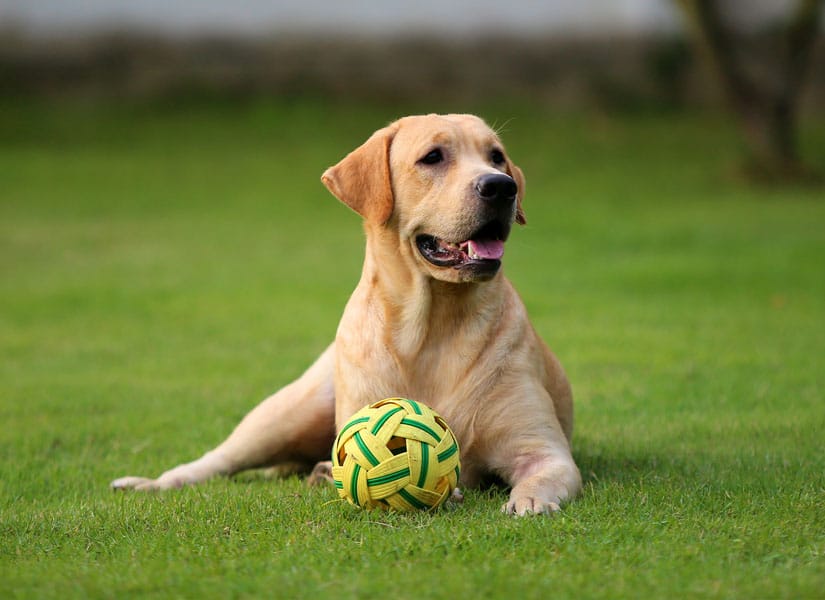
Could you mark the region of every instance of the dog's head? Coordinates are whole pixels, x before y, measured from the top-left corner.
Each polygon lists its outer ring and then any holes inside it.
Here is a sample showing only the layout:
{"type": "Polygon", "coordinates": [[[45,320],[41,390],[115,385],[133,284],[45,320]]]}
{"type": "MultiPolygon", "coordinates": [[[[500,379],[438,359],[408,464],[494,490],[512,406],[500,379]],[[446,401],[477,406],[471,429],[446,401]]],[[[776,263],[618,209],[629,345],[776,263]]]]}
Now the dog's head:
{"type": "Polygon", "coordinates": [[[397,243],[400,256],[436,279],[452,282],[483,281],[493,278],[500,267],[506,241],[514,222],[526,223],[522,207],[524,180],[520,169],[510,161],[496,133],[479,118],[471,115],[428,115],[405,117],[374,133],[366,142],[324,173],[321,180],[335,196],[365,218],[368,233],[397,243]]]}

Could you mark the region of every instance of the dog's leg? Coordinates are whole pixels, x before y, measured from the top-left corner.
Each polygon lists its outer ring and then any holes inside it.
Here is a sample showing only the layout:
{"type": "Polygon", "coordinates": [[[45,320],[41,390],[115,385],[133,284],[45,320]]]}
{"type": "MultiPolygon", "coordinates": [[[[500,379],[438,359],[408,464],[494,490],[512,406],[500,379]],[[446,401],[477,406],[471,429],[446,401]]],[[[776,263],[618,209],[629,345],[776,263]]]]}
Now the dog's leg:
{"type": "MultiPolygon", "coordinates": [[[[581,477],[571,453],[568,440],[552,409],[549,395],[543,390],[535,390],[536,398],[547,397],[535,403],[527,413],[528,418],[497,419],[488,425],[487,433],[494,442],[490,444],[488,452],[489,463],[495,473],[501,476],[511,487],[510,497],[501,510],[506,513],[518,515],[551,513],[557,511],[562,503],[575,497],[581,488],[581,477]]],[[[529,390],[523,390],[522,402],[531,396],[529,390]]]]}
{"type": "Polygon", "coordinates": [[[298,461],[311,464],[328,456],[334,437],[334,344],[332,344],[301,377],[266,399],[246,415],[224,442],[195,461],[179,465],[167,471],[155,479],[140,477],[124,477],[111,482],[114,489],[162,490],[197,483],[218,475],[230,475],[246,469],[271,465],[286,461],[298,461]]]}

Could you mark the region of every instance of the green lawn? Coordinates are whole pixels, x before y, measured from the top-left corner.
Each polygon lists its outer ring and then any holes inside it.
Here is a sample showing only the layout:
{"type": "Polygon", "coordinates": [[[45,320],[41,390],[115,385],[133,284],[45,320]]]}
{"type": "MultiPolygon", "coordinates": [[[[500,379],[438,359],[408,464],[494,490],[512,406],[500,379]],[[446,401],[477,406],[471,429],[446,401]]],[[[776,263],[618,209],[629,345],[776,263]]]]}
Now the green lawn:
{"type": "MultiPolygon", "coordinates": [[[[483,598],[623,597],[818,598],[825,587],[825,198],[823,189],[754,189],[731,176],[739,145],[724,117],[556,115],[525,107],[487,106],[481,113],[502,128],[507,148],[527,174],[527,227],[514,233],[505,262],[540,331],[566,365],[578,400],[574,451],[585,481],[584,494],[555,517],[515,519],[498,514],[506,490],[470,492],[464,505],[434,514],[392,515],[361,512],[340,503],[333,489],[309,489],[297,478],[279,481],[252,474],[158,495],[112,493],[108,481],[124,474],[156,474],[213,446],[258,401],[301,372],[331,339],[341,310],[358,277],[363,244],[359,220],[323,189],[319,173],[395,115],[389,108],[289,102],[152,109],[5,104],[0,112],[0,598],[172,596],[176,597],[483,598]]],[[[808,122],[802,134],[807,156],[825,167],[825,122],[808,122]]]]}

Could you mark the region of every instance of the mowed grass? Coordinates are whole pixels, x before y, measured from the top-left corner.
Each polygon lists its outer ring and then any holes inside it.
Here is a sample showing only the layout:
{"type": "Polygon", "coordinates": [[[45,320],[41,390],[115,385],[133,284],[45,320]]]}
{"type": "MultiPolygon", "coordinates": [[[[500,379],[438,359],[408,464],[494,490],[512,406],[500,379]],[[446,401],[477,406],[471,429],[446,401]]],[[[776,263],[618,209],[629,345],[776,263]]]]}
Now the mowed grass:
{"type": "MultiPolygon", "coordinates": [[[[574,451],[586,484],[582,496],[554,517],[510,518],[498,513],[507,490],[470,491],[465,504],[432,514],[393,515],[357,511],[340,502],[331,488],[307,488],[300,479],[272,480],[255,473],[161,494],[112,493],[107,484],[122,474],[154,475],[213,446],[261,399],[299,374],[332,339],[340,312],[358,277],[364,241],[358,219],[323,189],[318,175],[380,126],[407,110],[312,103],[259,103],[143,109],[3,104],[0,121],[0,598],[113,597],[455,598],[640,597],[817,598],[825,587],[825,195],[814,188],[755,189],[730,176],[739,151],[735,133],[722,117],[562,115],[511,105],[483,108],[527,176],[527,226],[513,233],[504,265],[528,306],[536,326],[565,364],[577,397],[574,451]]],[[[802,130],[806,155],[825,164],[825,124],[814,120],[802,130]]]]}

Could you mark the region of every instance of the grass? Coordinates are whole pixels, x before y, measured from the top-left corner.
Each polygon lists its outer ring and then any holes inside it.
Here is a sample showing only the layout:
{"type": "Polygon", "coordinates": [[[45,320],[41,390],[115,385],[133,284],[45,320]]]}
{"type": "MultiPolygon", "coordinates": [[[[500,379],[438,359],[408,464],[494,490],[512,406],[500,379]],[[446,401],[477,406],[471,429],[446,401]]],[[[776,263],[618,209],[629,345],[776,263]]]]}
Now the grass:
{"type": "MultiPolygon", "coordinates": [[[[123,474],[155,474],[218,443],[251,406],[301,372],[334,335],[337,318],[357,278],[363,245],[358,219],[323,190],[317,176],[396,112],[385,108],[284,102],[143,109],[7,104],[0,116],[0,596],[27,598],[170,596],[179,597],[397,597],[607,597],[816,598],[825,587],[825,345],[825,206],[821,189],[754,189],[726,175],[738,152],[734,130],[714,115],[560,116],[525,107],[488,107],[481,112],[504,128],[504,140],[527,175],[527,227],[514,233],[505,268],[520,290],[537,327],[565,363],[577,396],[575,454],[586,482],[583,495],[554,518],[511,519],[497,513],[506,490],[471,491],[464,505],[434,514],[392,515],[351,511],[328,489],[309,489],[296,478],[276,482],[254,473],[160,495],[111,493],[107,482],[123,474]]],[[[807,155],[825,163],[825,126],[814,120],[803,131],[807,155]]]]}

